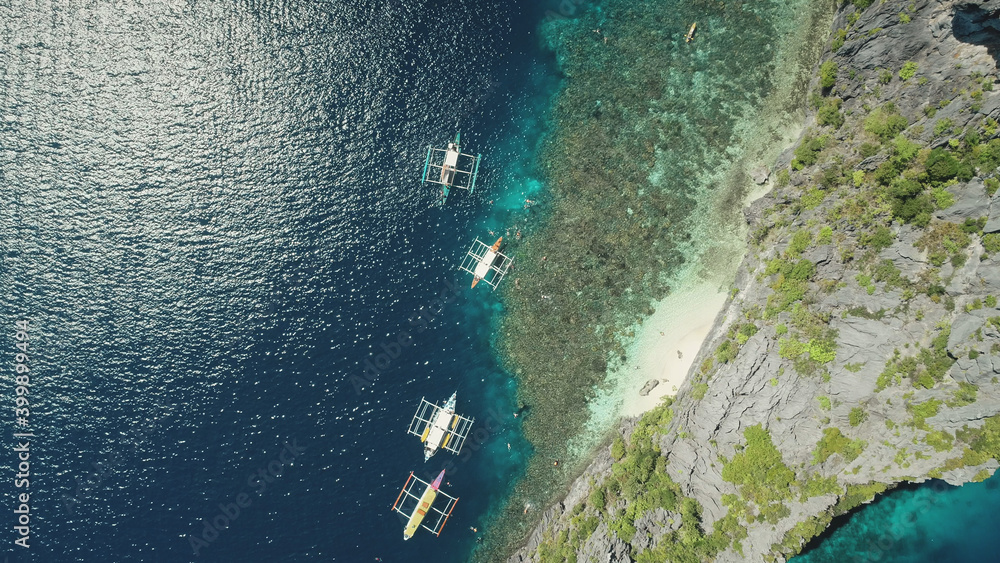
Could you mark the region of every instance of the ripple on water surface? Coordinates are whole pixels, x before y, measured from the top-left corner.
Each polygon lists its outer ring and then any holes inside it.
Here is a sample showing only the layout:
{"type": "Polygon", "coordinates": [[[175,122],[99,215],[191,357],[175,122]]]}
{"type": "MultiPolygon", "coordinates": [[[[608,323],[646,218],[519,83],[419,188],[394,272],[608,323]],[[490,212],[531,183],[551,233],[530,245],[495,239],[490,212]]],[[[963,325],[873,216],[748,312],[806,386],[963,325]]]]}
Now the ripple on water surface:
{"type": "Polygon", "coordinates": [[[457,389],[464,413],[484,421],[491,411],[512,412],[510,379],[492,362],[486,335],[468,326],[486,309],[454,274],[455,261],[486,214],[487,194],[502,187],[484,172],[482,193],[454,198],[447,209],[430,208],[435,196],[418,185],[426,147],[449,139],[460,126],[463,138],[500,171],[506,157],[489,149],[520,130],[508,130],[532,57],[511,44],[527,34],[518,18],[534,11],[511,2],[440,1],[428,2],[166,2],[58,0],[0,5],[4,73],[2,174],[5,186],[0,225],[3,323],[31,319],[33,422],[41,436],[32,496],[37,526],[27,561],[182,561],[194,558],[188,534],[201,538],[227,505],[246,492],[253,501],[198,553],[208,561],[393,560],[465,561],[475,538],[468,530],[499,499],[521,462],[504,444],[519,441],[518,427],[503,419],[461,460],[436,457],[433,468],[452,460],[451,493],[463,498],[444,537],[419,536],[403,545],[400,521],[388,511],[409,471],[432,471],[406,426],[421,395],[438,402],[457,389]],[[360,391],[353,384],[369,360],[410,330],[413,342],[360,391]],[[459,293],[418,332],[410,320],[456,281],[459,293]],[[288,442],[305,448],[271,483],[253,479],[279,459],[288,442]]]}

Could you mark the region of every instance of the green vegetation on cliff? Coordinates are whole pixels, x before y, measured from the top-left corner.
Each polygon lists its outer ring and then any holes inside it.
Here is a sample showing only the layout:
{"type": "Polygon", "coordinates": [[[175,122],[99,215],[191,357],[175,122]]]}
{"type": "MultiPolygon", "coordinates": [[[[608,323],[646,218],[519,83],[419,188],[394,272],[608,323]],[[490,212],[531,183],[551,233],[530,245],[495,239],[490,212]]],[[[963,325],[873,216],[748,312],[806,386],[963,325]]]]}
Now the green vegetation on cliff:
{"type": "MultiPolygon", "coordinates": [[[[746,213],[752,225],[751,251],[728,309],[693,371],[664,424],[654,423],[664,412],[645,416],[634,433],[611,444],[613,466],[607,479],[596,478],[587,506],[570,510],[608,525],[587,529],[639,561],[696,561],[738,557],[776,559],[794,554],[832,520],[901,482],[941,476],[960,481],[980,480],[989,475],[987,462],[1000,456],[1000,415],[982,419],[998,409],[986,401],[996,397],[998,380],[984,355],[1000,355],[1000,316],[983,309],[995,309],[1000,276],[994,274],[1000,239],[989,224],[984,202],[1000,189],[1000,125],[980,112],[998,104],[990,95],[994,78],[919,54],[910,54],[919,65],[884,50],[875,65],[858,45],[862,42],[895,40],[902,26],[888,27],[898,17],[907,34],[926,25],[935,7],[904,7],[897,2],[853,4],[879,14],[863,16],[846,6],[848,26],[831,38],[838,55],[817,68],[811,102],[816,118],[773,176],[773,192],[746,213]],[[785,535],[768,550],[759,540],[776,530],[785,535]]],[[[561,544],[576,554],[587,538],[579,534],[561,544]]]]}

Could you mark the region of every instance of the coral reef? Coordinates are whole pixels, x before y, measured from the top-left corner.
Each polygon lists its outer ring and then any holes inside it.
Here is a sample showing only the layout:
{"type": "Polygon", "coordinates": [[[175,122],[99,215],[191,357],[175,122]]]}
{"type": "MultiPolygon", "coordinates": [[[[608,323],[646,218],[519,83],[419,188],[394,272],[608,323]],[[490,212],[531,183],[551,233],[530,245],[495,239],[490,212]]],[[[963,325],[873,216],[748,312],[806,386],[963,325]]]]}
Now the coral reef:
{"type": "Polygon", "coordinates": [[[833,519],[897,484],[939,478],[955,483],[983,479],[998,467],[997,429],[1000,425],[1000,272],[995,254],[1000,250],[1000,204],[994,204],[1000,155],[997,120],[1000,115],[991,23],[976,10],[996,11],[996,3],[856,0],[839,11],[829,52],[815,74],[810,127],[795,146],[778,159],[772,192],[747,210],[751,247],[737,276],[735,291],[676,399],[624,425],[614,443],[576,481],[564,501],[549,509],[525,546],[510,561],[592,561],[781,560],[797,552],[833,519]]]}

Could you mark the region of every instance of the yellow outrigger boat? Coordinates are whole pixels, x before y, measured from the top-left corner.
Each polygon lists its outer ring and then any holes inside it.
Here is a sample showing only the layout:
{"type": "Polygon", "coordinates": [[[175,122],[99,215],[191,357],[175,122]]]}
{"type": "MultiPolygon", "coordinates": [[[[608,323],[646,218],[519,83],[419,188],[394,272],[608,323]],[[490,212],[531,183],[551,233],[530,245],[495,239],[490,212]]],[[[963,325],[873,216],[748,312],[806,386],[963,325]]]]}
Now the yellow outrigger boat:
{"type": "Polygon", "coordinates": [[[439,490],[446,470],[442,470],[432,483],[427,483],[418,478],[411,472],[392,509],[408,518],[404,533],[404,540],[410,539],[421,526],[438,536],[451,514],[458,499],[439,490]],[[444,507],[439,509],[433,506],[440,495],[446,500],[444,507]],[[425,523],[425,518],[429,516],[430,520],[425,523]]]}
{"type": "Polygon", "coordinates": [[[686,43],[689,43],[693,39],[696,28],[697,23],[696,22],[691,24],[691,26],[685,38],[686,43]]]}

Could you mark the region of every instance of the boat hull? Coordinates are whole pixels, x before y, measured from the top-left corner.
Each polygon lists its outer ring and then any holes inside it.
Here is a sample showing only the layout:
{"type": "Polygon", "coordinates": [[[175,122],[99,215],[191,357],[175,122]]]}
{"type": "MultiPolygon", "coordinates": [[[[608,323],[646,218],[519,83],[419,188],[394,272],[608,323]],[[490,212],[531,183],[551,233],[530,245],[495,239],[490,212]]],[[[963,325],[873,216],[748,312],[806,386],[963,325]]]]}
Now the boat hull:
{"type": "Polygon", "coordinates": [[[404,540],[408,540],[415,534],[427,513],[437,497],[438,491],[429,485],[425,490],[409,519],[406,527],[404,530],[404,540]]]}

